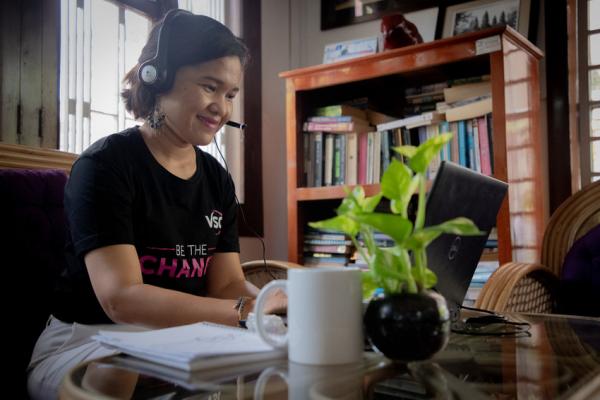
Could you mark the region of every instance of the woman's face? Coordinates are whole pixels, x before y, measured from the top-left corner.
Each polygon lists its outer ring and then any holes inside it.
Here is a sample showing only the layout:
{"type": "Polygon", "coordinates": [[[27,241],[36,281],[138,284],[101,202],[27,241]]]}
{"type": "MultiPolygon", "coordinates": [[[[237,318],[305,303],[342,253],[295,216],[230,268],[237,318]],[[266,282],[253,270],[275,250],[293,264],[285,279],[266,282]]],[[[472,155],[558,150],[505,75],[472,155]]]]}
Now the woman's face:
{"type": "Polygon", "coordinates": [[[218,130],[228,121],[232,111],[233,101],[239,90],[239,86],[242,75],[242,68],[239,58],[234,55],[221,58],[193,65],[183,66],[177,71],[172,89],[159,97],[160,110],[166,115],[166,124],[175,136],[177,142],[182,144],[203,145],[209,144],[218,130]]]}

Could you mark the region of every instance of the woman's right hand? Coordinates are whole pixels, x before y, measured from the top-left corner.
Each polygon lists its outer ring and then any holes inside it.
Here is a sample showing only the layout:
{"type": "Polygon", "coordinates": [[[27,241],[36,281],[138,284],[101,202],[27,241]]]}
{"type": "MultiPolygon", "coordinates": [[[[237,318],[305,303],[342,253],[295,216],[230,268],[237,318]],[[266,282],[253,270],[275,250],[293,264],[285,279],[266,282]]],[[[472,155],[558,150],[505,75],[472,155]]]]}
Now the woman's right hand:
{"type": "MultiPolygon", "coordinates": [[[[268,296],[264,303],[264,314],[286,314],[287,310],[287,303],[288,299],[286,294],[282,289],[278,289],[271,292],[268,296]]],[[[251,312],[256,312],[254,308],[256,304],[256,299],[252,299],[251,306],[251,312]]]]}

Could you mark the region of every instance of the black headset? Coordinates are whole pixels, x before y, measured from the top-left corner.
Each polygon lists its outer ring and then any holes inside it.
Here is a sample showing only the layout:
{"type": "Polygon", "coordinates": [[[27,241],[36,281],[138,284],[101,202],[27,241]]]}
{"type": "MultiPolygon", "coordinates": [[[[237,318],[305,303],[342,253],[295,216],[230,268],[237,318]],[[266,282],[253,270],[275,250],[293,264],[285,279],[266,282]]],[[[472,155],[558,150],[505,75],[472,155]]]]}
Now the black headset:
{"type": "Polygon", "coordinates": [[[168,69],[167,53],[171,26],[176,18],[181,15],[193,15],[191,12],[179,9],[173,9],[168,11],[164,18],[158,33],[156,55],[152,58],[142,63],[138,70],[138,77],[142,83],[157,92],[162,92],[168,90],[172,83],[173,79],[172,72],[168,69]]]}

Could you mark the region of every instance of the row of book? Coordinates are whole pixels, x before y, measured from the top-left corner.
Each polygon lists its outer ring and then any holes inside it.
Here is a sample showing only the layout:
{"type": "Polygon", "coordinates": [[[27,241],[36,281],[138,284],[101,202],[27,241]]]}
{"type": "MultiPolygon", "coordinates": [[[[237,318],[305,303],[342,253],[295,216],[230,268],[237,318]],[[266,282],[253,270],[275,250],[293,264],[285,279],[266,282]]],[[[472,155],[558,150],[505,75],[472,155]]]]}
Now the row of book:
{"type": "Polygon", "coordinates": [[[304,164],[304,186],[311,187],[378,183],[393,158],[402,159],[397,153],[392,148],[403,145],[417,145],[437,135],[448,132],[453,133],[453,140],[447,144],[432,162],[428,172],[429,177],[433,177],[442,160],[452,161],[487,175],[493,175],[493,159],[491,113],[481,117],[453,122],[443,121],[413,128],[401,127],[361,133],[353,132],[343,134],[320,132],[303,132],[304,164]]]}
{"type": "Polygon", "coordinates": [[[463,305],[469,307],[473,307],[483,287],[491,275],[499,266],[498,260],[481,260],[478,264],[464,298],[463,305]]]}
{"type": "MultiPolygon", "coordinates": [[[[340,232],[324,230],[307,227],[304,234],[303,257],[305,266],[349,266],[358,267],[362,269],[368,269],[367,262],[360,256],[361,252],[355,246],[348,236],[340,232]]],[[[373,233],[373,241],[379,247],[391,247],[395,244],[390,237],[380,232],[373,233]]],[[[364,247],[364,241],[360,233],[357,238],[357,244],[364,247]]]]}
{"type": "Polygon", "coordinates": [[[450,160],[488,175],[493,175],[493,150],[491,108],[491,89],[488,76],[479,76],[449,83],[445,82],[404,89],[403,118],[397,118],[368,109],[368,98],[357,99],[350,104],[340,104],[317,108],[306,120],[303,125],[304,178],[302,185],[312,187],[377,183],[393,157],[401,158],[391,148],[407,144],[416,146],[433,136],[449,132],[454,134],[452,140],[432,163],[428,174],[433,177],[441,160],[450,160]]]}
{"type": "Polygon", "coordinates": [[[351,258],[355,250],[351,240],[344,233],[324,230],[307,227],[304,234],[303,252],[304,256],[304,265],[313,267],[318,266],[338,266],[342,267],[351,264],[351,258]]]}

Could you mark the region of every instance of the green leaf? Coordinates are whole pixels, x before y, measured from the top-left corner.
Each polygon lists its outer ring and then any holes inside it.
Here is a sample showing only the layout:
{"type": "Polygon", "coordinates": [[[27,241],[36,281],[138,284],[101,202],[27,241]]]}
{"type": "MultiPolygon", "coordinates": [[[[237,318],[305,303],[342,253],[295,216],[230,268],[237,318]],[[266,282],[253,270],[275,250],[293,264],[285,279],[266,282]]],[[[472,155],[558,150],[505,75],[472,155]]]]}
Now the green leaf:
{"type": "Polygon", "coordinates": [[[403,243],[406,248],[412,250],[416,250],[425,248],[430,243],[443,233],[436,230],[431,230],[428,228],[418,230],[414,231],[403,243]]]}
{"type": "Polygon", "coordinates": [[[364,188],[361,186],[358,186],[354,187],[350,194],[359,204],[364,200],[365,196],[364,188]]]}
{"type": "Polygon", "coordinates": [[[436,285],[437,281],[437,277],[435,273],[429,269],[425,267],[420,269],[415,267],[413,270],[414,279],[418,282],[422,289],[428,289],[436,285]]]}
{"type": "Polygon", "coordinates": [[[333,230],[340,231],[354,238],[359,232],[360,226],[357,222],[348,217],[343,215],[340,215],[335,217],[321,221],[311,222],[308,223],[310,227],[321,229],[328,229],[333,230]]]}
{"type": "Polygon", "coordinates": [[[368,225],[391,237],[397,243],[402,243],[408,236],[412,230],[412,224],[408,219],[398,215],[383,213],[371,213],[367,214],[358,214],[352,217],[357,221],[368,225]]]}
{"type": "Polygon", "coordinates": [[[469,219],[464,217],[459,217],[440,224],[426,228],[426,229],[435,230],[439,231],[443,233],[449,233],[464,236],[473,236],[482,235],[485,233],[478,229],[476,225],[469,219]]]}
{"type": "Polygon", "coordinates": [[[459,217],[437,225],[428,227],[414,231],[403,243],[407,248],[412,250],[424,248],[439,236],[444,233],[465,236],[475,236],[484,234],[484,232],[479,231],[479,230],[472,221],[467,218],[459,217]]]}
{"type": "Polygon", "coordinates": [[[379,286],[377,283],[372,271],[363,271],[361,275],[362,283],[362,287],[363,299],[370,299],[375,291],[379,286]]]}
{"type": "Polygon", "coordinates": [[[409,158],[412,158],[416,152],[417,151],[417,147],[409,145],[404,145],[406,146],[392,147],[392,151],[393,150],[398,153],[409,158]]]}
{"type": "Polygon", "coordinates": [[[373,212],[373,211],[377,206],[380,202],[382,197],[382,193],[379,193],[375,195],[370,197],[365,198],[361,205],[362,211],[368,213],[373,212]]]}
{"type": "Polygon", "coordinates": [[[393,205],[391,204],[392,211],[396,213],[405,214],[407,213],[408,206],[414,193],[416,192],[419,185],[419,175],[414,175],[410,182],[406,191],[399,200],[393,200],[393,205]]]}
{"type": "Polygon", "coordinates": [[[410,168],[417,173],[424,174],[426,173],[427,168],[434,157],[439,154],[443,146],[453,138],[451,133],[436,135],[420,145],[419,145],[412,157],[410,158],[409,163],[410,168]]]}
{"type": "Polygon", "coordinates": [[[409,189],[412,176],[412,171],[403,163],[395,159],[393,159],[381,178],[381,191],[386,198],[393,200],[402,200],[405,196],[409,189]]]}
{"type": "Polygon", "coordinates": [[[391,200],[390,203],[390,208],[393,214],[401,214],[405,211],[403,206],[403,202],[402,202],[398,200],[391,200]]]}
{"type": "Polygon", "coordinates": [[[405,281],[407,276],[394,268],[395,256],[390,252],[384,252],[381,248],[377,248],[374,256],[371,261],[373,269],[375,276],[383,280],[387,279],[392,282],[405,281]]]}
{"type": "Polygon", "coordinates": [[[361,210],[360,206],[352,195],[348,195],[347,197],[343,199],[340,205],[336,210],[336,213],[341,216],[342,215],[350,215],[361,210]]]}

